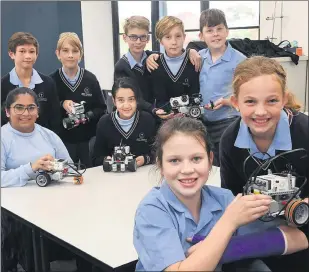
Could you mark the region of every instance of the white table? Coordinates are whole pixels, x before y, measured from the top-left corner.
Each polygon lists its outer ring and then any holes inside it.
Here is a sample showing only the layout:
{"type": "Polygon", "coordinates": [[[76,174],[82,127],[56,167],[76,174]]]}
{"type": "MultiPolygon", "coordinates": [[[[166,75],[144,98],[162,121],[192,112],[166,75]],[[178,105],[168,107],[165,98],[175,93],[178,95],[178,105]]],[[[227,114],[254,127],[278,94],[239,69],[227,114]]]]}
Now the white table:
{"type": "MultiPolygon", "coordinates": [[[[104,173],[102,167],[89,168],[84,175],[84,185],[73,185],[71,177],[61,182],[55,182],[44,188],[38,187],[33,180],[26,187],[16,188],[3,188],[1,206],[45,231],[86,253],[112,268],[116,268],[137,259],[137,254],[133,245],[133,232],[135,211],[139,203],[151,188],[159,184],[159,172],[155,170],[154,166],[145,166],[140,168],[134,173],[104,173]]],[[[214,167],[212,176],[209,180],[208,184],[220,186],[219,169],[214,167]]]]}

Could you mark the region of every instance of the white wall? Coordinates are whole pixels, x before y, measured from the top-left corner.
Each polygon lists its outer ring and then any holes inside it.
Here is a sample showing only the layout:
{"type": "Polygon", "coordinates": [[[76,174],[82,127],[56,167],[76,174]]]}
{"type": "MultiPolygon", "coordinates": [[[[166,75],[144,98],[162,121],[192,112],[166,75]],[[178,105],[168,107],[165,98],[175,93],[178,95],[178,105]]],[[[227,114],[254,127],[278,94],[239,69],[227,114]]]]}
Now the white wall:
{"type": "Polygon", "coordinates": [[[111,90],[113,83],[114,62],[113,51],[112,15],[111,14],[111,1],[81,1],[82,24],[83,28],[84,58],[85,64],[85,68],[95,74],[99,82],[102,89],[111,90]]]}
{"type": "MultiPolygon", "coordinates": [[[[272,17],[274,12],[275,2],[277,2],[276,9],[276,16],[281,16],[281,3],[283,3],[283,9],[282,30],[282,40],[289,40],[290,42],[294,40],[298,41],[298,45],[303,48],[303,54],[308,56],[308,1],[260,1],[260,40],[264,39],[268,36],[271,37],[272,35],[273,20],[266,20],[266,17],[272,17]]],[[[274,28],[274,36],[278,39],[274,40],[275,45],[280,42],[281,30],[281,19],[276,17],[274,28]]]]}

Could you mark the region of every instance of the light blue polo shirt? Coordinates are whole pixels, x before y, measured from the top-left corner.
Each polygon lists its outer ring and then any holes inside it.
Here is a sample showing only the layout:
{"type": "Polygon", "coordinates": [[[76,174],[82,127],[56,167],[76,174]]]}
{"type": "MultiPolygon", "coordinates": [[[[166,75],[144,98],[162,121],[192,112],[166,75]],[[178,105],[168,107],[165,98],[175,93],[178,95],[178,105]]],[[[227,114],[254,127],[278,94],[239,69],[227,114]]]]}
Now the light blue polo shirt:
{"type": "Polygon", "coordinates": [[[130,52],[129,50],[126,54],[126,56],[130,65],[130,66],[132,70],[135,66],[136,65],[140,66],[138,67],[143,67],[144,60],[147,58],[147,54],[144,52],[146,51],[144,51],[140,62],[137,62],[134,58],[130,52]]]}
{"type": "MultiPolygon", "coordinates": [[[[200,72],[199,78],[200,86],[200,92],[203,97],[203,105],[209,104],[210,100],[214,102],[220,98],[229,98],[232,94],[232,81],[234,72],[237,65],[246,58],[243,54],[236,50],[232,48],[228,42],[227,47],[223,55],[213,64],[210,50],[207,48],[199,51],[199,53],[202,58],[202,68],[200,72]]],[[[205,117],[207,121],[216,121],[225,119],[229,118],[240,115],[233,107],[228,106],[224,106],[217,110],[209,110],[205,109],[205,117]]]]}
{"type": "MultiPolygon", "coordinates": [[[[292,150],[292,142],[291,138],[289,120],[286,112],[282,109],[280,116],[279,122],[278,122],[274,137],[272,142],[267,151],[268,154],[272,157],[276,155],[276,150],[283,150],[285,151],[292,150]]],[[[264,160],[269,158],[269,156],[260,152],[257,147],[250,134],[248,126],[241,120],[239,131],[237,137],[235,141],[234,146],[241,148],[248,149],[251,155],[260,159],[264,160]]]]}
{"type": "Polygon", "coordinates": [[[79,77],[80,73],[80,67],[78,67],[78,70],[76,74],[72,80],[65,72],[63,66],[62,69],[63,74],[68,82],[73,86],[75,85],[79,77]]]}
{"type": "MultiPolygon", "coordinates": [[[[223,214],[226,208],[232,201],[235,198],[230,190],[212,186],[203,186],[201,193],[202,199],[199,222],[196,223],[188,209],[179,200],[165,181],[162,186],[153,188],[146,196],[139,205],[135,217],[135,221],[133,242],[138,255],[138,261],[136,267],[136,271],[162,271],[169,266],[186,259],[185,254],[192,245],[186,241],[186,238],[191,237],[196,234],[206,236],[208,235],[216,223],[223,214]]],[[[263,230],[278,224],[277,220],[266,224],[258,220],[254,222],[238,229],[236,235],[242,235],[263,230]]],[[[221,265],[216,268],[219,269],[221,265]]]]}
{"type": "MultiPolygon", "coordinates": [[[[32,74],[29,86],[30,89],[34,89],[36,84],[41,84],[43,81],[39,74],[38,73],[35,69],[32,69],[32,74]]],[[[10,83],[16,86],[20,87],[24,87],[23,84],[19,78],[16,72],[15,67],[10,71],[9,76],[10,74],[10,83]]]]}

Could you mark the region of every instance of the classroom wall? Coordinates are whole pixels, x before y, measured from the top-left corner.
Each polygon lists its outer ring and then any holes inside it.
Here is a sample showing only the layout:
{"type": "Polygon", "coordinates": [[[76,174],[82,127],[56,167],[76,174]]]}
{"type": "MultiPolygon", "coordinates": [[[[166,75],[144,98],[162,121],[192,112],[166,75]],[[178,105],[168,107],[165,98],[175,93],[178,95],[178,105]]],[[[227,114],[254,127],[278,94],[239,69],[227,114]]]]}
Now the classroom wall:
{"type": "Polygon", "coordinates": [[[290,42],[294,40],[298,41],[299,46],[303,47],[303,54],[308,56],[308,1],[260,1],[260,39],[265,39],[267,36],[272,37],[273,20],[266,20],[266,17],[272,17],[274,12],[275,2],[277,2],[275,11],[277,17],[281,16],[281,3],[283,3],[283,19],[276,18],[274,26],[274,34],[273,36],[277,38],[274,42],[276,44],[280,43],[281,29],[282,25],[282,40],[289,40],[290,42]]]}
{"type": "Polygon", "coordinates": [[[114,63],[113,50],[112,16],[111,13],[111,1],[81,1],[81,10],[84,45],[85,57],[85,67],[97,76],[102,89],[107,90],[111,90],[113,82],[114,63]]]}
{"type": "MultiPolygon", "coordinates": [[[[15,32],[21,31],[30,32],[38,39],[40,47],[39,55],[36,63],[34,67],[39,71],[48,75],[60,66],[60,64],[54,52],[55,52],[56,44],[60,33],[68,31],[75,32],[77,33],[83,42],[83,38],[81,16],[81,5],[80,1],[64,1],[60,2],[56,1],[43,1],[39,2],[31,1],[1,1],[1,76],[2,76],[9,72],[14,66],[8,55],[8,50],[7,43],[10,36],[15,32]]],[[[84,63],[83,61],[79,64],[84,68],[84,63]]]]}

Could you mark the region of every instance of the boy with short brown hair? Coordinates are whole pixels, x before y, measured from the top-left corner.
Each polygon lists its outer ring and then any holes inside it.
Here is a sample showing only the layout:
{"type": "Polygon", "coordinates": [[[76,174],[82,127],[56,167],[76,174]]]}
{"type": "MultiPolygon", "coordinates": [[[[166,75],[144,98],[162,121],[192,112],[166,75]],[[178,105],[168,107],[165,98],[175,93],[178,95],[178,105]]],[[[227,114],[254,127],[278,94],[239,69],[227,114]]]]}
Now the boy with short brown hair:
{"type": "Polygon", "coordinates": [[[17,87],[27,87],[33,90],[38,95],[39,103],[39,116],[37,123],[55,132],[59,132],[60,116],[60,106],[55,84],[51,78],[35,70],[33,66],[36,62],[39,50],[39,44],[36,38],[31,33],[23,32],[15,32],[10,38],[8,42],[8,53],[10,57],[14,62],[15,66],[12,70],[1,79],[1,103],[2,107],[1,126],[8,122],[7,118],[4,111],[3,105],[9,92],[17,87]]]}

